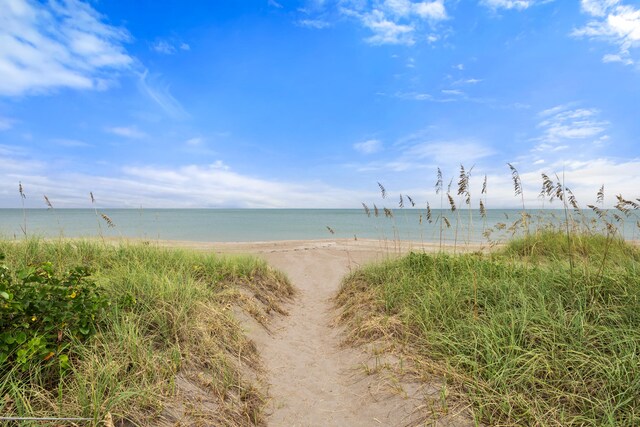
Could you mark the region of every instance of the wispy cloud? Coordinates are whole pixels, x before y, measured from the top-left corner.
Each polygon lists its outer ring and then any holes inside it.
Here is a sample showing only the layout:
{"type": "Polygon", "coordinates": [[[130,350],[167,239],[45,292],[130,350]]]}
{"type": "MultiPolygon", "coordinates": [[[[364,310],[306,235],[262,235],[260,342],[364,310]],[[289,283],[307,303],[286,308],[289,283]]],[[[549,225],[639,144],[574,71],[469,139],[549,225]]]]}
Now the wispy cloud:
{"type": "Polygon", "coordinates": [[[457,80],[452,83],[454,85],[474,85],[483,81],[482,79],[468,78],[464,79],[461,79],[457,80]]]}
{"type": "Polygon", "coordinates": [[[189,51],[190,47],[187,43],[174,41],[165,39],[160,39],[151,44],[151,49],[158,53],[169,55],[175,54],[180,50],[185,51],[189,51]]]}
{"type": "Polygon", "coordinates": [[[392,96],[394,97],[402,99],[420,101],[431,101],[435,99],[431,94],[427,93],[417,92],[397,92],[392,96]]]}
{"type": "Polygon", "coordinates": [[[375,139],[372,139],[354,144],[354,149],[359,152],[363,154],[372,154],[380,151],[383,147],[382,141],[375,139]]]}
{"type": "Polygon", "coordinates": [[[138,82],[138,86],[141,92],[147,96],[170,117],[176,119],[184,119],[190,117],[178,100],[174,98],[170,91],[169,86],[160,82],[158,76],[150,76],[147,69],[139,77],[138,82]]]}
{"type": "Polygon", "coordinates": [[[320,19],[302,19],[297,21],[296,20],[296,24],[302,27],[317,29],[323,29],[331,26],[330,22],[320,19]]]}
{"type": "Polygon", "coordinates": [[[193,137],[195,138],[191,138],[186,141],[185,142],[186,145],[191,146],[199,146],[203,145],[204,141],[204,139],[200,137],[193,137]]]}
{"type": "Polygon", "coordinates": [[[494,10],[500,9],[504,9],[511,10],[509,9],[523,10],[528,8],[537,4],[547,3],[554,0],[481,0],[481,4],[485,6],[494,10]]]}
{"type": "Polygon", "coordinates": [[[91,147],[91,144],[88,143],[83,141],[73,139],[61,138],[55,138],[50,141],[57,145],[64,147],[73,148],[82,148],[91,147]]]}
{"type": "Polygon", "coordinates": [[[44,203],[40,197],[44,193],[59,207],[89,207],[89,191],[94,192],[102,207],[138,208],[142,206],[150,208],[236,207],[255,208],[298,207],[352,207],[362,194],[356,191],[327,185],[320,182],[285,182],[246,175],[235,171],[220,159],[206,165],[193,164],[173,167],[142,166],[117,168],[112,176],[91,175],[52,170],[45,164],[21,159],[14,153],[5,153],[0,145],[0,182],[6,183],[0,190],[0,207],[14,207],[20,203],[17,189],[18,181],[22,182],[28,197],[26,201],[28,207],[43,207],[44,203]]]}
{"type": "Polygon", "coordinates": [[[370,2],[358,0],[344,0],[328,5],[323,2],[314,2],[313,7],[301,9],[304,14],[322,17],[320,18],[298,20],[298,24],[306,23],[308,27],[317,28],[320,24],[323,28],[331,23],[326,18],[332,12],[342,18],[346,18],[356,22],[367,29],[372,33],[364,40],[370,44],[375,45],[395,44],[400,45],[412,45],[422,41],[432,43],[441,37],[432,31],[438,23],[449,18],[443,0],[423,1],[399,0],[375,0],[370,2]]]}
{"type": "Polygon", "coordinates": [[[562,147],[566,148],[566,142],[570,140],[577,140],[594,139],[603,136],[609,125],[609,122],[599,119],[600,113],[597,109],[579,108],[572,108],[571,105],[561,105],[543,111],[539,114],[541,121],[538,126],[544,132],[536,140],[542,143],[536,148],[537,150],[556,149],[562,147]]]}
{"type": "Polygon", "coordinates": [[[14,120],[13,120],[9,118],[0,116],[0,131],[3,131],[11,129],[13,126],[14,120]]]}
{"type": "Polygon", "coordinates": [[[54,89],[65,87],[76,89],[100,89],[106,87],[106,82],[113,78],[113,70],[129,69],[134,60],[126,51],[123,44],[129,40],[130,36],[126,30],[106,24],[103,17],[87,3],[76,0],[67,0],[63,2],[36,2],[28,0],[5,1],[0,9],[0,95],[13,96],[47,92],[54,89]]]}
{"type": "Polygon", "coordinates": [[[435,140],[431,138],[424,132],[417,132],[399,140],[388,153],[389,160],[361,163],[354,163],[347,165],[360,172],[373,172],[380,174],[395,172],[414,172],[437,167],[448,168],[454,170],[462,163],[466,165],[472,165],[496,153],[492,148],[478,141],[469,139],[449,140],[435,140]]]}
{"type": "Polygon", "coordinates": [[[360,17],[362,24],[370,30],[374,34],[365,40],[373,45],[388,44],[400,44],[411,45],[415,44],[415,39],[414,35],[415,27],[410,24],[401,24],[387,18],[383,12],[379,10],[374,10],[365,14],[360,17]]]}
{"type": "Polygon", "coordinates": [[[279,3],[275,0],[267,0],[267,4],[272,7],[278,8],[279,9],[283,8],[283,5],[279,3]]]}
{"type": "Polygon", "coordinates": [[[617,47],[617,52],[604,55],[603,62],[620,62],[627,65],[632,65],[635,61],[632,54],[632,49],[640,47],[640,8],[624,4],[619,0],[581,0],[582,11],[590,15],[594,18],[583,27],[575,29],[571,34],[575,37],[581,37],[608,42],[617,47]]]}
{"type": "Polygon", "coordinates": [[[429,141],[416,144],[410,147],[405,151],[404,155],[417,160],[429,160],[433,165],[446,166],[454,166],[461,163],[466,164],[472,164],[484,158],[495,154],[495,151],[490,147],[475,141],[465,140],[457,140],[453,141],[429,141]]]}
{"type": "Polygon", "coordinates": [[[142,139],[147,137],[147,134],[139,130],[134,126],[128,127],[111,127],[106,129],[108,132],[122,137],[134,139],[142,139]]]}

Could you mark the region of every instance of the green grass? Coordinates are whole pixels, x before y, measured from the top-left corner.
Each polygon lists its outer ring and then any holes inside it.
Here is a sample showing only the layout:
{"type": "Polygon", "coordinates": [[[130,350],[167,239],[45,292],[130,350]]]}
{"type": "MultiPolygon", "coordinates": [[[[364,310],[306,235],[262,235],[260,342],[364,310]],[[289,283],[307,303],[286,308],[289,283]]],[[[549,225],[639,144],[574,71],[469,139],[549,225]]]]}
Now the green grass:
{"type": "Polygon", "coordinates": [[[489,255],[458,255],[412,253],[400,259],[360,269],[345,279],[337,301],[355,339],[372,340],[384,335],[404,343],[422,369],[441,373],[471,401],[475,419],[491,425],[564,425],[623,426],[640,425],[640,252],[623,242],[598,236],[572,235],[569,240],[561,233],[542,233],[513,241],[499,252],[489,255]]]}
{"type": "Polygon", "coordinates": [[[88,417],[99,423],[109,412],[117,419],[144,425],[155,424],[162,417],[184,414],[194,422],[204,419],[216,425],[248,425],[262,422],[263,395],[242,372],[259,371],[259,359],[254,346],[244,335],[241,327],[231,311],[238,306],[264,324],[270,311],[282,311],[280,303],[292,295],[293,290],[286,278],[257,259],[246,257],[224,258],[190,251],[163,249],[152,245],[108,244],[86,241],[46,241],[31,239],[20,243],[0,241],[0,252],[6,255],[5,264],[13,271],[50,260],[60,273],[76,266],[88,266],[92,273],[92,278],[111,302],[106,313],[99,322],[97,334],[85,342],[73,341],[69,350],[71,368],[54,377],[42,366],[35,366],[25,374],[11,366],[0,366],[0,416],[19,416],[88,417]],[[201,392],[208,404],[198,406],[180,386],[178,378],[182,378],[201,392]]]}

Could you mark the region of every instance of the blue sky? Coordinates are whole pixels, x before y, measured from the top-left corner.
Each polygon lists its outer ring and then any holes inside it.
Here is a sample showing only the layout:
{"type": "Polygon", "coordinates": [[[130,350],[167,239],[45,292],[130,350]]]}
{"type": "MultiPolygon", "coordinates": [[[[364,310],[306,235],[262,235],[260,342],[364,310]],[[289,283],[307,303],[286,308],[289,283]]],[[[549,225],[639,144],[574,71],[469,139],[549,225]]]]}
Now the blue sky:
{"type": "Polygon", "coordinates": [[[456,182],[460,164],[471,170],[471,192],[479,196],[482,179],[488,175],[488,207],[517,206],[507,162],[519,169],[528,205],[539,206],[540,173],[562,176],[583,204],[592,203],[599,187],[604,184],[609,205],[617,192],[627,197],[640,197],[640,2],[628,0],[281,0],[154,1],[2,0],[0,23],[0,207],[21,207],[17,183],[24,185],[27,207],[44,207],[45,193],[56,207],[90,207],[89,192],[93,192],[101,207],[352,207],[379,199],[376,182],[383,182],[390,194],[406,193],[421,204],[436,200],[434,189],[437,167],[456,182]]]}

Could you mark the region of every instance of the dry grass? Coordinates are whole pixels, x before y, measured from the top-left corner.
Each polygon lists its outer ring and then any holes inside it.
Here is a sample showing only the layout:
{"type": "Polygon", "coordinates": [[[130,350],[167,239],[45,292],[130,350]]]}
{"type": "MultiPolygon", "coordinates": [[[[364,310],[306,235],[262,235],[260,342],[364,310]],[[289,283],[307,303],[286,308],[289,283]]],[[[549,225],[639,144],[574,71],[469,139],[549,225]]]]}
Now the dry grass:
{"type": "Polygon", "coordinates": [[[72,349],[72,370],[65,374],[54,389],[39,381],[37,368],[26,378],[8,367],[3,367],[0,382],[0,414],[15,416],[84,416],[100,423],[109,412],[117,422],[125,420],[140,425],[173,425],[178,421],[184,424],[242,426],[263,424],[264,420],[262,409],[265,398],[260,386],[260,360],[255,347],[244,335],[242,327],[234,315],[234,310],[243,310],[265,326],[274,313],[285,313],[282,303],[293,295],[293,290],[286,277],[254,258],[222,258],[186,251],[165,249],[151,245],[103,244],[96,242],[59,240],[52,242],[30,239],[22,242],[0,242],[0,251],[6,254],[6,263],[14,268],[49,261],[61,270],[84,264],[93,271],[93,278],[109,297],[111,305],[97,335],[87,343],[76,343],[72,349]]]}

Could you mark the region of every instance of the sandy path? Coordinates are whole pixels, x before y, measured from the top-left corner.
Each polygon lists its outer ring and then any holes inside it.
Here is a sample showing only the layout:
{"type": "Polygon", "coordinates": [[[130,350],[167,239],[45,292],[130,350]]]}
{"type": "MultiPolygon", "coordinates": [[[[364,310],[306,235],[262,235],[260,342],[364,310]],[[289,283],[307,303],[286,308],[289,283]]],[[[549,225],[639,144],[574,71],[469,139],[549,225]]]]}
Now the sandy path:
{"type": "Polygon", "coordinates": [[[272,335],[259,330],[251,334],[257,344],[267,368],[270,385],[269,392],[271,399],[268,409],[268,424],[272,426],[349,426],[404,425],[411,421],[412,411],[423,402],[417,399],[402,397],[397,389],[394,393],[378,377],[365,375],[363,364],[369,359],[363,352],[353,349],[341,348],[341,329],[330,326],[335,315],[330,299],[336,294],[341,280],[355,264],[379,257],[375,252],[362,250],[351,253],[334,247],[306,247],[270,251],[261,255],[273,266],[285,272],[299,292],[295,301],[288,307],[289,315],[275,320],[272,326],[272,335]]]}
{"type": "MultiPolygon", "coordinates": [[[[411,247],[390,247],[377,241],[320,240],[316,241],[299,241],[231,243],[157,242],[162,245],[189,248],[228,254],[233,253],[253,254],[261,257],[274,267],[286,273],[298,292],[294,300],[286,307],[290,315],[274,317],[268,331],[256,323],[246,322],[248,335],[256,343],[265,366],[270,400],[266,409],[268,426],[400,426],[415,425],[426,418],[426,401],[439,400],[439,383],[419,384],[398,378],[395,371],[383,369],[370,374],[372,368],[384,363],[385,356],[372,356],[371,351],[342,346],[343,330],[332,325],[336,314],[331,299],[336,295],[343,277],[352,269],[372,261],[381,260],[396,252],[403,252],[411,247]]],[[[428,421],[427,425],[450,426],[474,426],[473,422],[462,413],[450,413],[428,421]]],[[[419,248],[428,251],[438,249],[436,245],[419,248]]],[[[465,250],[474,250],[478,248],[469,247],[465,250]]]]}

